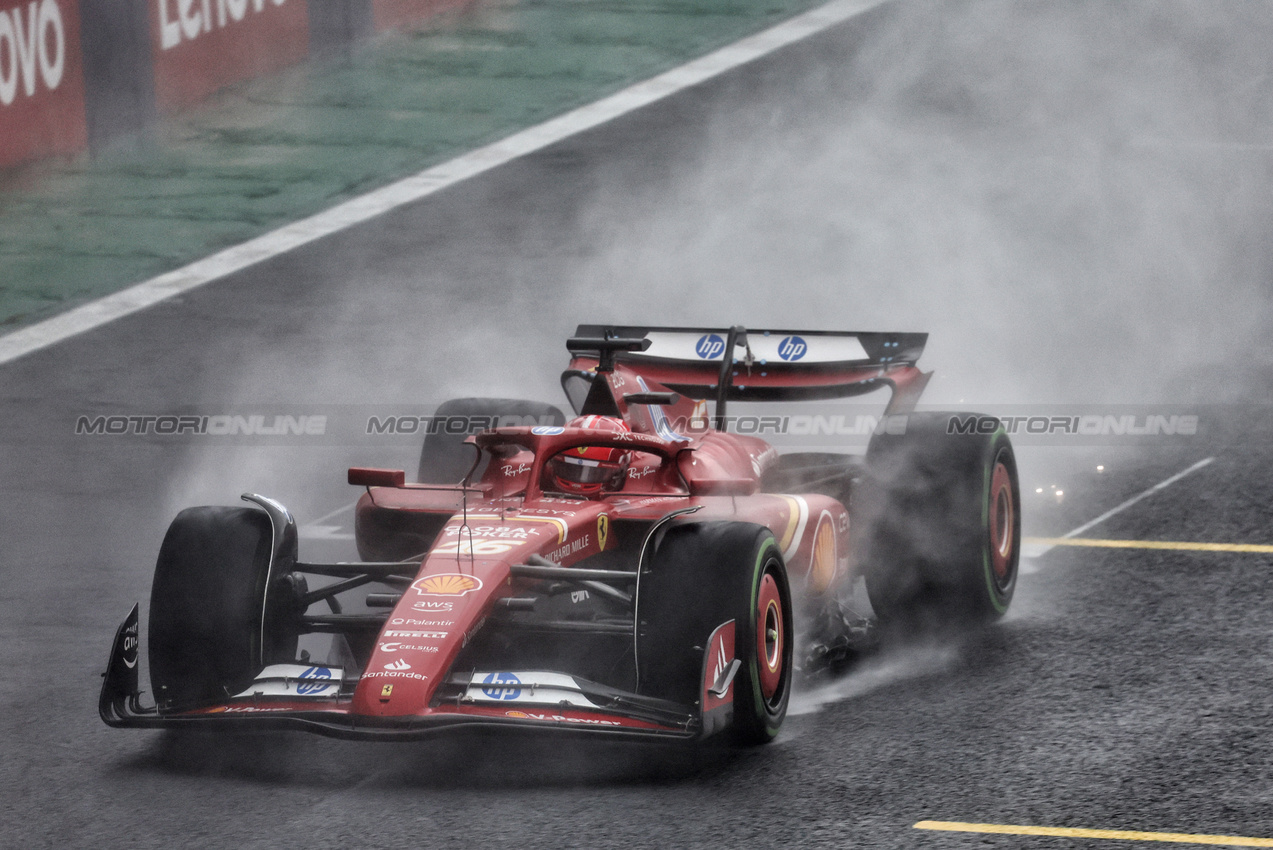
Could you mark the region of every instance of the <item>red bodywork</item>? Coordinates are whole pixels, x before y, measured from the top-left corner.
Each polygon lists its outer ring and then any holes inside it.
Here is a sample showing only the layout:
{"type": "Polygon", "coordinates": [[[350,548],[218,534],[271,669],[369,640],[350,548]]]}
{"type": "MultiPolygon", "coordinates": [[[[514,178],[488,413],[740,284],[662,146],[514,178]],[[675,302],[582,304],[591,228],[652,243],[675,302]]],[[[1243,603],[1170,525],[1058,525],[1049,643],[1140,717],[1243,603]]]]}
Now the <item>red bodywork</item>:
{"type": "MultiPolygon", "coordinates": [[[[634,433],[609,437],[579,428],[505,428],[478,434],[474,444],[494,456],[468,500],[467,513],[457,513],[457,492],[418,485],[370,488],[357,505],[357,535],[361,555],[369,561],[389,560],[398,554],[401,535],[435,526],[439,516],[447,517],[413,584],[394,609],[378,645],[354,693],[352,710],[368,716],[408,716],[470,709],[429,705],[471,632],[480,627],[500,597],[518,597],[526,580],[512,578],[511,565],[526,563],[534,554],[567,568],[617,545],[616,525],[649,525],[675,509],[700,508],[694,519],[724,519],[756,523],[771,528],[779,542],[791,576],[819,593],[834,585],[847,573],[848,515],[843,505],[828,496],[759,494],[759,480],[778,454],[764,440],[700,429],[674,441],[659,437],[646,407],[624,411],[634,433]],[[553,455],[582,445],[630,448],[635,456],[623,489],[586,502],[543,492],[543,466],[553,455]],[[402,662],[412,665],[410,672],[389,669],[402,662]],[[408,646],[393,646],[418,633],[408,646]],[[383,696],[384,684],[393,684],[391,695],[383,696]]],[[[607,379],[618,390],[637,377],[621,365],[607,379]]]]}
{"type": "MultiPolygon", "coordinates": [[[[539,562],[570,569],[606,553],[628,557],[635,571],[651,528],[675,513],[693,510],[693,520],[726,520],[758,524],[773,531],[797,599],[822,596],[852,581],[849,553],[850,519],[845,505],[829,495],[762,492],[762,480],[779,459],[774,448],[759,438],[717,431],[710,427],[703,398],[683,394],[670,403],[628,403],[626,396],[688,391],[713,384],[720,362],[695,364],[657,358],[621,357],[610,372],[598,371],[598,357],[574,357],[567,373],[602,382],[631,433],[607,433],[576,427],[512,427],[487,430],[468,439],[485,468],[467,487],[402,483],[401,472],[351,469],[350,483],[371,484],[357,504],[355,528],[360,557],[374,563],[419,561],[412,583],[402,589],[358,676],[345,675],[345,687],[321,701],[247,695],[182,717],[293,717],[316,731],[357,736],[360,730],[413,730],[476,721],[691,737],[714,725],[706,718],[732,699],[704,693],[697,710],[678,720],[576,700],[573,704],[536,702],[533,686],[556,696],[551,682],[506,684],[500,677],[479,682],[480,671],[456,668],[467,646],[510,601],[526,595],[539,579],[514,575],[518,565],[539,562]],[[544,468],[551,457],[582,446],[616,447],[633,453],[622,488],[591,499],[570,498],[550,490],[544,468]]],[[[928,377],[909,363],[869,362],[836,369],[814,364],[804,371],[751,367],[752,374],[736,378],[736,393],[810,390],[825,397],[827,388],[859,393],[863,384],[894,387],[894,403],[912,401],[928,377]]],[[[704,663],[704,688],[734,657],[735,631],[732,622],[720,626],[709,642],[704,663]]]]}

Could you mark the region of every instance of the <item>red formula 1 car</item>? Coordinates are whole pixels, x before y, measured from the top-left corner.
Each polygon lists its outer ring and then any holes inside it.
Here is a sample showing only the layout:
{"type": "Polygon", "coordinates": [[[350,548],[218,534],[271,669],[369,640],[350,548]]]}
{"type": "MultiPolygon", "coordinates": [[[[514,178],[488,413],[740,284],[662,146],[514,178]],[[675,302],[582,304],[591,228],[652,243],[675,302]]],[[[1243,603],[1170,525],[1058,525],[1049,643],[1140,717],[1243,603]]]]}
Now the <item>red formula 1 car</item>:
{"type": "Polygon", "coordinates": [[[399,470],[350,468],[348,482],[365,488],[354,518],[361,562],[325,564],[301,562],[295,521],[283,506],[263,496],[245,495],[255,506],[188,508],[172,522],[159,553],[150,602],[148,667],[156,705],[143,706],[138,678],[139,625],[136,605],[117,634],[100,698],[101,716],[112,727],[289,727],[349,738],[410,739],[459,725],[566,730],[671,740],[730,734],[739,742],[762,743],[775,737],[787,711],[795,671],[841,666],[873,641],[876,621],[957,623],[1001,616],[1012,598],[1017,572],[1020,506],[1014,455],[1002,427],[986,433],[985,417],[910,412],[929,376],[915,367],[927,335],[582,326],[567,345],[574,358],[561,380],[577,416],[569,421],[551,406],[510,400],[464,399],[442,405],[424,445],[418,484],[399,470]],[[893,393],[865,456],[779,452],[757,437],[726,432],[728,401],[827,400],[879,389],[893,393]],[[326,635],[332,650],[319,661],[297,645],[326,635]],[[874,618],[852,589],[863,578],[874,618]]]}

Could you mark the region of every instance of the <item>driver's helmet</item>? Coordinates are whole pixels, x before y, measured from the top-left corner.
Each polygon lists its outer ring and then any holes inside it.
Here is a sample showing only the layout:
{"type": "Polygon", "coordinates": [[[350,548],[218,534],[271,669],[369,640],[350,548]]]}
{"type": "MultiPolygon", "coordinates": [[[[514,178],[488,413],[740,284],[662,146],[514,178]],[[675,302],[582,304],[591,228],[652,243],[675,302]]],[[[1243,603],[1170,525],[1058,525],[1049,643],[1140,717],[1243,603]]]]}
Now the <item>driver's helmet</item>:
{"type": "MultiPolygon", "coordinates": [[[[622,488],[632,456],[632,452],[616,448],[593,446],[578,446],[560,452],[547,463],[546,472],[549,489],[566,494],[592,496],[604,490],[616,491],[622,488]]],[[[566,426],[612,433],[630,433],[631,429],[624,420],[614,417],[592,415],[574,418],[566,426]]]]}

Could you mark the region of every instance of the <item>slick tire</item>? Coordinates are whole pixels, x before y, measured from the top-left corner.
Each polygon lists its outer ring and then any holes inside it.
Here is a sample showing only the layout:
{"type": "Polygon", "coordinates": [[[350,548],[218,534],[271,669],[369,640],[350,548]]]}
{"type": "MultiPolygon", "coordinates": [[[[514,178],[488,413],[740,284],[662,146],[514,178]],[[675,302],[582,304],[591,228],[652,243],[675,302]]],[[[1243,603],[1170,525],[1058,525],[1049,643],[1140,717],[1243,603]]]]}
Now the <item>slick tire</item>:
{"type": "Polygon", "coordinates": [[[294,660],[297,648],[297,630],[289,625],[294,621],[296,595],[288,576],[280,577],[270,598],[270,612],[265,612],[266,586],[272,540],[271,524],[265,512],[245,507],[196,507],[182,511],[171,523],[160,549],[151,592],[148,634],[151,682],[161,712],[178,711],[218,702],[247,688],[264,664],[294,660]]]}
{"type": "MultiPolygon", "coordinates": [[[[426,434],[419,463],[417,480],[423,483],[455,485],[460,482],[473,466],[477,453],[464,443],[469,436],[486,428],[512,424],[565,425],[565,417],[559,409],[549,404],[524,400],[489,398],[462,398],[446,401],[438,407],[434,415],[437,430],[426,434]]],[[[480,467],[472,473],[475,481],[483,471],[480,467]]]]}
{"type": "Polygon", "coordinates": [[[767,743],[776,737],[786,713],[792,687],[794,634],[791,593],[783,560],[773,534],[763,526],[732,522],[709,522],[673,526],[664,533],[641,580],[638,604],[638,648],[639,688],[643,693],[691,706],[701,699],[705,650],[714,628],[727,621],[735,621],[735,655],[743,663],[733,682],[733,734],[736,742],[746,745],[767,743]]]}
{"type": "Polygon", "coordinates": [[[960,423],[989,421],[966,414],[922,413],[907,415],[896,433],[876,433],[867,449],[867,476],[853,503],[853,523],[859,530],[856,556],[864,568],[868,597],[882,623],[907,629],[959,627],[992,621],[1007,612],[1016,586],[1020,548],[1020,494],[1014,452],[1002,426],[989,433],[978,433],[960,423]]]}

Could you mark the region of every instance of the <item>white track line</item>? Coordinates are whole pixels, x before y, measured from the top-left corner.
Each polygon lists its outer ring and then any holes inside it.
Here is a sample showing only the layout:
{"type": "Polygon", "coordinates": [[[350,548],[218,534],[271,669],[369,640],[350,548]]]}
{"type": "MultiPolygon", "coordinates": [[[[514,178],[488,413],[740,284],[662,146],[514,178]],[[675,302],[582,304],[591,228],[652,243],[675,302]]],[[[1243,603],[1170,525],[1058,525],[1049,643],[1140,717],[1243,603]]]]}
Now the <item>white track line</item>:
{"type": "Polygon", "coordinates": [[[345,524],[332,525],[324,524],[337,516],[351,513],[358,503],[356,501],[337,508],[318,518],[299,527],[298,532],[300,538],[311,542],[321,540],[334,541],[355,540],[355,534],[341,531],[345,524]]]}
{"type": "Polygon", "coordinates": [[[436,166],[170,272],[93,301],[0,338],[0,364],[11,362],[25,355],[142,310],[160,302],[421,199],[460,182],[692,87],[841,23],[888,0],[836,0],[634,86],[436,166]]]}
{"type": "Polygon", "coordinates": [[[343,505],[301,527],[302,532],[307,527],[320,525],[337,516],[345,514],[353,510],[357,506],[357,501],[343,505]]]}
{"type": "MultiPolygon", "coordinates": [[[[1215,457],[1208,457],[1175,474],[1089,521],[1064,534],[1061,538],[1073,538],[1137,503],[1213,462],[1215,457]]],[[[1024,557],[1037,558],[1056,547],[1048,544],[1025,544],[1022,553],[1024,557]]]]}

